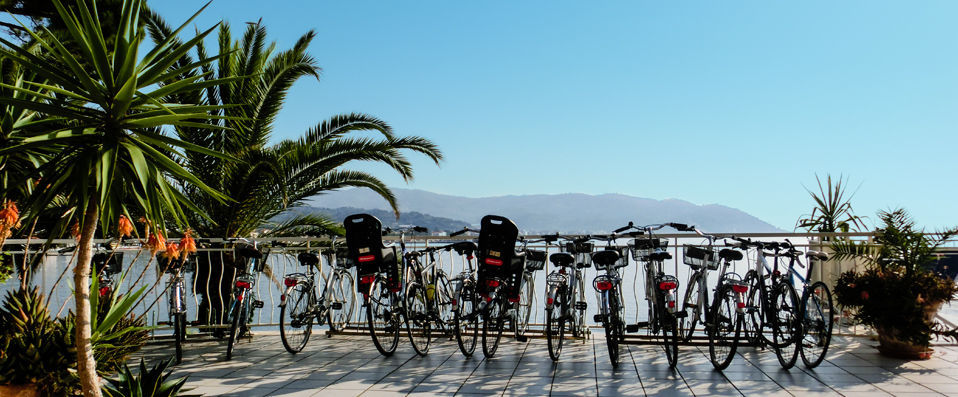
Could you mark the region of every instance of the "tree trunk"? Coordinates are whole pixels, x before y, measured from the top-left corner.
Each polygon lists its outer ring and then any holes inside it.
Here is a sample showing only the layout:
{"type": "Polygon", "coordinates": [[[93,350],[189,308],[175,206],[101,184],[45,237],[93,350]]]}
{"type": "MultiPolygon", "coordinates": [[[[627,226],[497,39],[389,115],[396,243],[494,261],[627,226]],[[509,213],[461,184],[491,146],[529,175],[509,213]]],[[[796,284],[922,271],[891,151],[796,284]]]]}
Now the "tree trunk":
{"type": "Polygon", "coordinates": [[[78,245],[78,252],[74,278],[76,313],[75,338],[77,355],[77,369],[84,397],[100,397],[101,393],[91,341],[92,327],[91,329],[90,285],[91,265],[93,242],[98,221],[98,205],[95,199],[91,199],[83,216],[78,245]]]}

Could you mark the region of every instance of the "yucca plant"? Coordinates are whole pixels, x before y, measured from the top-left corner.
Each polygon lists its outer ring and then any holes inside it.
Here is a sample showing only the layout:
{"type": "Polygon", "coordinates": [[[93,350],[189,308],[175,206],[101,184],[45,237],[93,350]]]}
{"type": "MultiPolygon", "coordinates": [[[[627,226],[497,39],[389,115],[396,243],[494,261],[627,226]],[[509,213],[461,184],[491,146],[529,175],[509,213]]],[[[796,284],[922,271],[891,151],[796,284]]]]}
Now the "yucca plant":
{"type": "Polygon", "coordinates": [[[808,190],[816,205],[810,214],[800,217],[796,224],[796,228],[801,228],[813,232],[828,233],[858,231],[864,227],[863,218],[855,215],[851,203],[853,194],[849,195],[845,184],[846,180],[840,177],[834,182],[829,174],[826,182],[823,186],[822,180],[816,175],[816,179],[818,186],[818,193],[808,190]]]}
{"type": "Polygon", "coordinates": [[[172,371],[168,369],[173,363],[172,359],[162,361],[148,369],[143,358],[139,364],[139,373],[135,375],[127,364],[119,371],[117,379],[108,379],[108,383],[103,388],[104,395],[111,397],[172,397],[176,396],[187,397],[188,395],[180,393],[188,390],[183,390],[187,377],[170,379],[172,371]]]}
{"type": "Polygon", "coordinates": [[[34,43],[42,48],[42,57],[0,36],[0,56],[36,73],[38,80],[25,82],[23,88],[3,83],[3,88],[25,93],[25,98],[0,97],[0,104],[42,113],[49,128],[28,129],[0,148],[0,156],[43,147],[59,147],[59,151],[39,165],[37,173],[40,184],[27,201],[34,213],[60,197],[72,211],[64,216],[63,228],[75,221],[79,224],[78,254],[74,274],[76,317],[77,368],[84,396],[100,396],[91,340],[90,274],[93,238],[99,225],[113,225],[120,214],[127,213],[126,203],[132,203],[134,211],[142,213],[162,232],[167,221],[185,222],[184,206],[192,212],[200,212],[171,182],[175,179],[206,193],[211,200],[226,200],[225,196],[205,184],[172,159],[182,149],[201,152],[214,158],[221,155],[215,151],[164,135],[160,128],[167,125],[193,125],[223,116],[210,113],[216,106],[163,102],[163,98],[225,83],[217,79],[201,80],[204,76],[200,75],[161,85],[186,72],[214,62],[215,58],[202,58],[191,64],[170,68],[213,30],[214,26],[182,44],[173,39],[199,12],[175,30],[169,39],[145,49],[146,35],[139,22],[143,0],[125,0],[116,24],[118,28],[112,47],[106,44],[95,1],[77,0],[71,9],[56,0],[52,0],[57,10],[57,21],[67,28],[65,38],[28,31],[34,43]]]}

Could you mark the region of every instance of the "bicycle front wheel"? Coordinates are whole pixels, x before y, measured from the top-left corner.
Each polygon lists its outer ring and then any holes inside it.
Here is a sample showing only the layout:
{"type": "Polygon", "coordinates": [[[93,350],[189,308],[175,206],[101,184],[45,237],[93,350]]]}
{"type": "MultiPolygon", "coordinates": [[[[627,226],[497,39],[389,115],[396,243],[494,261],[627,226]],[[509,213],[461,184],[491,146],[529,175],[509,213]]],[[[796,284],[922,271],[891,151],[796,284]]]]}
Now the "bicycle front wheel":
{"type": "Polygon", "coordinates": [[[371,286],[366,307],[367,324],[376,349],[384,356],[391,356],[395,351],[399,341],[400,323],[399,304],[397,295],[390,291],[383,279],[378,278],[371,286]]]}
{"type": "Polygon", "coordinates": [[[699,307],[700,303],[699,277],[699,273],[695,273],[690,279],[688,285],[682,304],[682,310],[685,314],[684,318],[678,319],[679,328],[678,333],[682,340],[686,342],[690,341],[698,321],[701,311],[699,307]]]}
{"type": "Polygon", "coordinates": [[[744,278],[744,282],[748,289],[748,294],[746,299],[745,316],[743,326],[749,344],[756,346],[763,346],[768,339],[764,336],[763,329],[765,325],[763,303],[764,301],[763,284],[754,270],[749,270],[744,278]]]}
{"type": "Polygon", "coordinates": [[[173,319],[175,346],[175,353],[176,363],[178,364],[182,362],[182,349],[185,338],[186,328],[185,313],[178,313],[173,315],[173,319]]]}
{"type": "Polygon", "coordinates": [[[804,291],[802,301],[802,314],[800,318],[803,320],[803,336],[800,349],[802,360],[806,367],[813,368],[819,365],[824,359],[830,344],[834,317],[832,295],[827,285],[820,281],[814,283],[804,291]]]}
{"type": "Polygon", "coordinates": [[[429,309],[426,289],[419,283],[413,282],[408,285],[405,294],[405,302],[406,312],[405,321],[409,340],[417,354],[424,356],[428,353],[431,337],[431,322],[429,316],[429,309]]]}
{"type": "Polygon", "coordinates": [[[280,314],[280,327],[282,343],[287,351],[294,354],[302,351],[310,337],[314,314],[310,311],[317,307],[311,287],[305,284],[300,284],[293,287],[288,288],[280,314]]]}
{"type": "Polygon", "coordinates": [[[719,285],[711,309],[707,326],[710,359],[715,369],[724,370],[729,366],[736,352],[742,324],[742,320],[737,311],[735,299],[735,292],[727,285],[719,285]]]}
{"type": "Polygon", "coordinates": [[[504,323],[503,316],[503,304],[501,296],[490,302],[486,309],[486,313],[482,328],[482,338],[483,352],[485,357],[489,358],[493,357],[497,350],[502,336],[504,323]]]}
{"type": "Polygon", "coordinates": [[[464,285],[461,290],[456,305],[456,309],[454,315],[454,330],[457,343],[461,352],[467,357],[471,356],[474,353],[478,337],[479,327],[479,315],[476,311],[478,301],[478,297],[475,291],[471,285],[464,285]]]}
{"type": "Polygon", "coordinates": [[[772,329],[773,338],[772,343],[775,352],[782,367],[788,369],[795,365],[798,354],[798,342],[802,335],[798,299],[794,290],[789,284],[783,282],[776,285],[772,295],[772,310],[774,310],[772,329]]]}
{"type": "Polygon", "coordinates": [[[325,294],[324,301],[327,306],[327,323],[331,331],[335,332],[342,331],[348,323],[352,316],[355,305],[355,298],[353,278],[349,273],[334,271],[331,276],[331,280],[325,294]]]}
{"type": "Polygon", "coordinates": [[[435,290],[433,298],[435,301],[435,306],[438,312],[439,321],[442,323],[442,330],[451,338],[453,333],[452,327],[454,322],[454,313],[455,307],[453,303],[453,297],[455,293],[454,288],[451,284],[448,278],[444,272],[438,272],[435,284],[435,290]]]}
{"type": "Polygon", "coordinates": [[[534,280],[532,274],[528,273],[523,273],[523,279],[519,294],[519,300],[515,320],[516,324],[515,329],[515,335],[517,338],[524,335],[528,329],[533,304],[534,288],[534,280]]]}

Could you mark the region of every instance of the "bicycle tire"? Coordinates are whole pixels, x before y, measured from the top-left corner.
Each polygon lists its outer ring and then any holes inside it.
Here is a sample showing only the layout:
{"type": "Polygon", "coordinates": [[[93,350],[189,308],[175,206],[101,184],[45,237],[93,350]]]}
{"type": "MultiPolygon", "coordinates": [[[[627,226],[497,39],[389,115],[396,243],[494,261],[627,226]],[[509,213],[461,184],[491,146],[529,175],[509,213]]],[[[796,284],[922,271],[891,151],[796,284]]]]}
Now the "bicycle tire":
{"type": "Polygon", "coordinates": [[[327,306],[326,317],[326,322],[332,332],[338,332],[343,330],[348,323],[355,307],[354,283],[351,274],[344,272],[342,273],[334,271],[331,276],[332,280],[329,284],[323,300],[327,306]],[[333,308],[333,303],[338,303],[342,306],[338,310],[333,308]]]}
{"type": "Polygon", "coordinates": [[[763,332],[764,322],[764,315],[763,304],[764,300],[763,285],[758,279],[757,273],[753,270],[749,270],[744,277],[744,282],[748,289],[748,293],[746,299],[745,316],[743,326],[749,344],[757,347],[764,346],[768,338],[765,337],[763,332]]]}
{"type": "Polygon", "coordinates": [[[182,350],[185,337],[185,313],[178,313],[173,315],[175,348],[175,356],[176,364],[180,364],[182,361],[182,350]]]}
{"type": "Polygon", "coordinates": [[[686,314],[685,317],[679,320],[679,334],[684,342],[690,342],[701,313],[699,300],[700,296],[699,291],[699,283],[700,273],[696,272],[692,276],[689,281],[683,301],[682,307],[682,311],[686,314]]]}
{"type": "Polygon", "coordinates": [[[412,346],[418,355],[423,356],[428,354],[431,338],[431,322],[426,288],[416,282],[408,284],[404,297],[405,299],[405,322],[408,337],[412,346]]]}
{"type": "Polygon", "coordinates": [[[395,352],[399,339],[399,314],[393,312],[396,296],[386,286],[383,279],[377,278],[370,287],[369,297],[366,306],[367,325],[375,347],[384,356],[390,356],[395,352]],[[382,319],[380,328],[378,319],[382,319]]]}
{"type": "Polygon", "coordinates": [[[552,307],[547,308],[546,312],[547,320],[546,327],[547,341],[550,358],[554,361],[559,361],[560,356],[564,339],[565,325],[565,317],[563,313],[564,301],[564,294],[560,288],[555,295],[554,301],[552,307]]]}
{"type": "Polygon", "coordinates": [[[772,327],[773,341],[773,348],[783,369],[789,369],[794,366],[798,356],[799,346],[799,340],[802,336],[798,299],[795,290],[788,283],[782,282],[776,285],[772,295],[773,310],[775,310],[774,323],[772,327]]]}
{"type": "Polygon", "coordinates": [[[724,370],[729,366],[736,353],[743,320],[737,311],[735,299],[735,292],[727,285],[721,285],[717,288],[715,297],[710,310],[710,321],[707,325],[710,361],[717,370],[724,370]]]}
{"type": "Polygon", "coordinates": [[[679,337],[677,333],[678,323],[676,317],[665,308],[665,298],[662,292],[658,290],[659,297],[657,305],[658,314],[657,316],[660,322],[660,328],[662,332],[663,340],[663,345],[670,368],[674,368],[677,364],[678,348],[678,341],[679,337]]]}
{"type": "Polygon", "coordinates": [[[234,301],[234,305],[232,306],[230,314],[231,324],[227,348],[227,353],[226,360],[232,360],[233,350],[238,338],[242,335],[242,331],[239,329],[242,321],[243,305],[245,304],[241,301],[234,301]]]}
{"type": "Polygon", "coordinates": [[[605,321],[606,339],[610,360],[613,367],[618,367],[620,359],[620,351],[619,342],[622,337],[622,327],[621,320],[619,316],[618,297],[613,289],[608,295],[607,300],[608,304],[607,317],[605,321]]]}
{"type": "Polygon", "coordinates": [[[801,318],[803,322],[803,336],[801,340],[800,352],[803,363],[807,368],[815,368],[824,360],[829,347],[832,334],[834,318],[834,309],[831,292],[826,284],[820,281],[814,283],[803,292],[801,318]]]}
{"type": "Polygon", "coordinates": [[[470,357],[474,353],[478,339],[479,329],[479,315],[475,313],[477,300],[477,296],[472,286],[464,286],[459,294],[456,310],[454,314],[454,330],[456,339],[460,350],[466,357],[470,357]],[[471,316],[467,321],[466,316],[471,316]],[[468,327],[471,323],[471,328],[468,327]]]}
{"type": "Polygon", "coordinates": [[[534,279],[532,275],[524,272],[522,284],[519,295],[519,301],[517,305],[516,316],[515,336],[518,338],[524,335],[527,331],[529,326],[529,322],[532,310],[534,294],[534,279]]]}
{"type": "Polygon", "coordinates": [[[482,339],[483,351],[485,358],[490,358],[494,356],[498,349],[503,331],[503,322],[502,313],[503,305],[501,296],[490,302],[486,309],[486,315],[483,324],[482,339]]]}
{"type": "Polygon", "coordinates": [[[303,350],[310,337],[314,317],[314,313],[308,313],[311,308],[315,308],[316,304],[311,286],[303,283],[289,288],[280,311],[280,324],[281,340],[285,349],[291,354],[295,354],[303,350]]]}
{"type": "Polygon", "coordinates": [[[452,326],[454,321],[454,309],[453,302],[454,290],[448,278],[444,272],[438,272],[436,281],[434,294],[435,306],[437,308],[439,320],[442,325],[442,329],[446,336],[453,336],[452,326]]]}

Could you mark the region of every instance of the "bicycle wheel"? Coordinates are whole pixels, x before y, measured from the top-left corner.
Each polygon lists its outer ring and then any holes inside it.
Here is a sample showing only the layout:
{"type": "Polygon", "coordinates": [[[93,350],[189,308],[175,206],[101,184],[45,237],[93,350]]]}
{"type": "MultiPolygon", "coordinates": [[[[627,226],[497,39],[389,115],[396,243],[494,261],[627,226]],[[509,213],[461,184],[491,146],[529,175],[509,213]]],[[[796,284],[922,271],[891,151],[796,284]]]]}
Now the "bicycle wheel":
{"type": "Polygon", "coordinates": [[[554,361],[558,361],[561,354],[562,346],[564,338],[565,326],[564,306],[565,296],[561,288],[555,295],[555,300],[552,306],[546,310],[547,321],[546,326],[547,341],[550,358],[554,361]]]}
{"type": "Polygon", "coordinates": [[[247,312],[244,301],[236,301],[235,300],[230,312],[231,324],[229,335],[226,360],[231,360],[235,344],[236,344],[245,331],[246,325],[245,326],[247,312]]]}
{"type": "Polygon", "coordinates": [[[619,342],[622,337],[622,328],[618,296],[614,290],[608,293],[608,315],[605,322],[606,339],[610,360],[613,367],[617,367],[620,359],[619,348],[619,342]]]}
{"type": "Polygon", "coordinates": [[[417,354],[424,356],[428,354],[429,347],[431,339],[431,323],[429,315],[429,308],[427,298],[427,292],[425,287],[417,282],[408,284],[405,295],[405,306],[406,310],[405,320],[407,332],[410,342],[417,354]]]}
{"type": "Polygon", "coordinates": [[[735,292],[727,285],[720,285],[716,292],[714,300],[710,309],[709,322],[706,327],[708,335],[710,360],[716,369],[723,370],[729,366],[736,352],[742,324],[742,320],[737,311],[735,299],[735,292]]]}
{"type": "Polygon", "coordinates": [[[452,326],[454,322],[454,311],[453,298],[455,291],[444,272],[439,272],[436,279],[434,297],[438,313],[439,319],[442,324],[442,330],[445,331],[446,335],[451,337],[453,333],[452,326]]]}
{"type": "Polygon", "coordinates": [[[678,346],[678,341],[679,337],[677,333],[678,327],[678,323],[676,318],[671,312],[670,314],[665,306],[665,297],[662,292],[658,292],[659,295],[657,304],[658,318],[660,322],[660,326],[663,338],[663,345],[670,368],[674,368],[677,364],[678,346]]]}
{"type": "Polygon", "coordinates": [[[288,289],[280,314],[280,327],[282,343],[287,351],[294,354],[300,352],[305,346],[311,334],[311,330],[315,314],[310,311],[315,309],[316,303],[311,286],[304,284],[299,284],[288,289]]]}
{"type": "Polygon", "coordinates": [[[332,332],[342,331],[352,317],[355,304],[354,282],[352,276],[346,272],[338,272],[334,271],[331,275],[332,279],[329,286],[325,292],[324,301],[327,306],[326,320],[332,332]]]}
{"type": "Polygon", "coordinates": [[[684,342],[690,341],[702,311],[699,307],[700,294],[699,283],[700,273],[694,273],[689,282],[682,304],[682,310],[685,314],[684,318],[679,319],[679,329],[678,333],[684,342]]]}
{"type": "Polygon", "coordinates": [[[489,358],[493,357],[497,350],[500,342],[503,330],[503,314],[504,305],[501,297],[498,297],[489,304],[486,309],[486,313],[482,328],[482,338],[483,352],[485,357],[489,358]]]}
{"type": "Polygon", "coordinates": [[[754,270],[749,270],[744,278],[744,282],[748,287],[748,294],[746,299],[745,316],[743,326],[749,344],[756,346],[763,346],[767,338],[763,335],[764,317],[763,303],[764,299],[763,286],[754,270]]]}
{"type": "Polygon", "coordinates": [[[383,279],[378,278],[371,286],[366,309],[367,324],[376,349],[384,356],[391,356],[395,351],[399,341],[400,323],[400,316],[397,311],[399,303],[397,295],[389,290],[383,279]]]}
{"type": "Polygon", "coordinates": [[[515,320],[516,324],[515,329],[515,336],[519,337],[524,335],[528,329],[533,304],[534,290],[534,280],[532,274],[528,273],[523,273],[523,279],[519,294],[519,300],[515,320]]]}
{"type": "Polygon", "coordinates": [[[184,342],[186,328],[185,317],[185,313],[178,313],[173,315],[174,336],[175,342],[175,355],[176,363],[178,364],[182,362],[182,346],[184,342]]]}
{"type": "Polygon", "coordinates": [[[800,352],[804,365],[809,368],[814,368],[822,362],[829,348],[833,324],[833,303],[831,293],[827,285],[820,281],[814,283],[804,291],[802,301],[802,313],[800,317],[803,321],[803,336],[801,341],[800,352]]]}
{"type": "Polygon", "coordinates": [[[461,352],[467,357],[471,356],[474,353],[478,337],[479,327],[479,315],[476,311],[478,297],[471,285],[464,285],[459,295],[457,303],[457,307],[454,314],[454,330],[457,343],[461,352]]]}
{"type": "Polygon", "coordinates": [[[798,342],[801,337],[801,322],[799,314],[800,309],[795,291],[789,284],[782,282],[775,286],[772,295],[772,310],[774,310],[772,329],[773,339],[772,344],[781,366],[785,369],[789,369],[795,364],[798,354],[798,342]]]}

